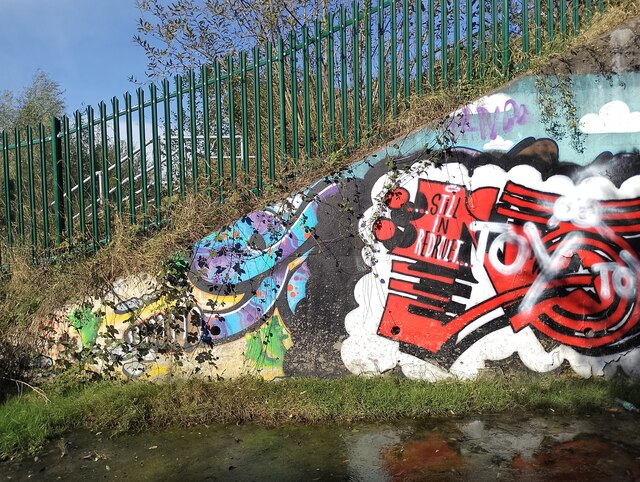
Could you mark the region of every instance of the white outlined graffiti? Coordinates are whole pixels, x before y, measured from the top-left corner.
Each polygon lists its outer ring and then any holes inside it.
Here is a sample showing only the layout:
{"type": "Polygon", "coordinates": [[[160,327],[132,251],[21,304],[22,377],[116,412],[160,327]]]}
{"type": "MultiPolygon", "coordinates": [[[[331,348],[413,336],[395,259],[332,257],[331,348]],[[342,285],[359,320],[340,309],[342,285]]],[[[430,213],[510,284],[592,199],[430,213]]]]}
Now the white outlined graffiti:
{"type": "Polygon", "coordinates": [[[505,170],[495,165],[477,166],[471,174],[464,164],[449,163],[440,168],[419,161],[396,179],[383,175],[372,189],[373,205],[359,228],[366,245],[362,255],[373,271],[356,285],[355,295],[360,307],[348,314],[345,324],[350,336],[343,344],[342,355],[346,366],[354,373],[380,373],[399,365],[407,376],[432,379],[450,376],[472,377],[490,360],[500,360],[516,354],[530,370],[549,371],[567,361],[580,375],[611,373],[620,367],[628,373],[639,374],[636,366],[640,313],[636,273],[638,267],[636,238],[640,235],[640,221],[635,221],[640,202],[640,178],[631,178],[618,188],[603,177],[590,177],[575,185],[568,177],[557,175],[544,180],[538,170],[525,164],[505,170]],[[435,194],[450,190],[452,185],[460,186],[455,195],[465,201],[448,222],[448,237],[465,242],[456,256],[423,257],[424,246],[440,212],[432,202],[435,194]],[[391,203],[386,192],[393,192],[391,203]]]}

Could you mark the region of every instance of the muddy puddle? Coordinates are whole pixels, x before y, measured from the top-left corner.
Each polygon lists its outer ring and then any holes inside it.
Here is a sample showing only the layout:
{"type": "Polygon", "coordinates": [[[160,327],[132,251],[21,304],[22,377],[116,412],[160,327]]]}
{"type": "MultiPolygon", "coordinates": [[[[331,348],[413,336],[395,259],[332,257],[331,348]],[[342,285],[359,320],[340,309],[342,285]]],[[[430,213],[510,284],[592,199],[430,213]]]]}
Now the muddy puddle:
{"type": "Polygon", "coordinates": [[[576,418],[556,417],[518,417],[503,415],[407,421],[391,424],[365,424],[312,427],[292,426],[269,428],[252,425],[199,427],[194,429],[176,429],[110,438],[106,433],[76,432],[51,442],[38,456],[0,464],[0,480],[44,480],[87,481],[102,480],[152,481],[315,481],[334,480],[357,481],[542,480],[611,481],[640,480],[640,416],[626,412],[576,418]]]}

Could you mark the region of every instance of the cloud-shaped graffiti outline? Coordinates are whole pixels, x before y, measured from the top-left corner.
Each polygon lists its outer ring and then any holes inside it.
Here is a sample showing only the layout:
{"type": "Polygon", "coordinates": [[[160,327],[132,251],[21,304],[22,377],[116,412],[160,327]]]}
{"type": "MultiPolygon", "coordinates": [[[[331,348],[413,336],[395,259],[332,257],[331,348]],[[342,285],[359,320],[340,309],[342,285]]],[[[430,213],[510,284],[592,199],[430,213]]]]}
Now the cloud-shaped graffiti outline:
{"type": "Polygon", "coordinates": [[[588,134],[629,133],[640,132],[640,112],[632,112],[625,102],[618,100],[614,100],[603,105],[600,109],[598,113],[590,113],[583,116],[579,122],[579,127],[582,132],[588,134]]]}
{"type": "Polygon", "coordinates": [[[495,139],[491,140],[483,145],[483,150],[488,151],[500,151],[505,152],[510,150],[514,146],[514,142],[510,140],[504,138],[498,135],[495,139]]]}

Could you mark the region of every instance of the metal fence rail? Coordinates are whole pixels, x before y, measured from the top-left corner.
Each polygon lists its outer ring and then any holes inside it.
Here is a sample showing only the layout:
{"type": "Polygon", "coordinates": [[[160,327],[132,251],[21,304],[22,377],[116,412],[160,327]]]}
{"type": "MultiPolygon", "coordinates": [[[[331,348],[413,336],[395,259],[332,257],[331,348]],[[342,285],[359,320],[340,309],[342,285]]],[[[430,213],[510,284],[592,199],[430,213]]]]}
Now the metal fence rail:
{"type": "Polygon", "coordinates": [[[41,125],[1,133],[0,255],[16,245],[30,248],[35,258],[49,257],[62,249],[94,250],[110,241],[116,215],[143,229],[164,222],[166,199],[205,189],[214,196],[222,195],[221,182],[229,189],[240,185],[260,194],[267,184],[275,181],[279,168],[293,169],[300,160],[324,155],[361,144],[385,119],[399,116],[415,96],[463,82],[473,82],[489,76],[504,76],[527,68],[529,60],[557,40],[578,34],[611,0],[376,0],[359,5],[356,0],[348,8],[344,6],[274,44],[263,45],[174,77],[124,96],[124,107],[117,97],[94,108],[41,125]]]}

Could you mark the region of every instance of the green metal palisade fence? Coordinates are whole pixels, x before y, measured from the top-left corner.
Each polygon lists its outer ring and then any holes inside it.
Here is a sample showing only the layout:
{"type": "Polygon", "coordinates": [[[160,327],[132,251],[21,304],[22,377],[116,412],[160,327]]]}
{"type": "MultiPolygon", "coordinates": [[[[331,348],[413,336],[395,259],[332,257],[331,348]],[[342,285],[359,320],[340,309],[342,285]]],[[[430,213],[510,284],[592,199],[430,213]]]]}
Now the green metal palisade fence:
{"type": "Polygon", "coordinates": [[[366,0],[362,6],[356,1],[284,38],[202,67],[124,96],[124,108],[118,97],[85,111],[40,125],[1,134],[2,158],[0,208],[0,256],[14,246],[27,247],[38,260],[65,250],[94,251],[111,240],[116,215],[145,230],[166,220],[166,202],[203,188],[223,201],[225,193],[239,184],[260,194],[284,166],[292,170],[304,158],[318,157],[361,144],[376,127],[408,107],[412,97],[466,80],[473,81],[488,76],[504,76],[527,67],[530,56],[538,54],[555,39],[577,34],[608,1],[574,0],[379,0],[366,0]]]}

